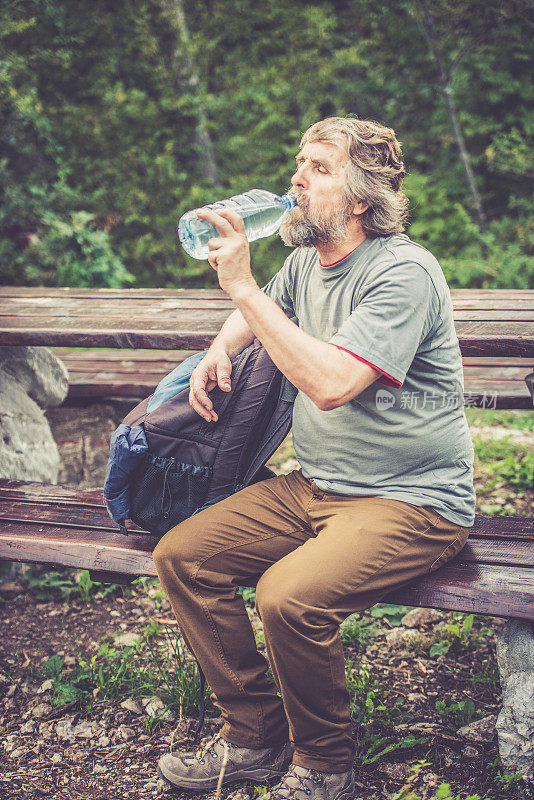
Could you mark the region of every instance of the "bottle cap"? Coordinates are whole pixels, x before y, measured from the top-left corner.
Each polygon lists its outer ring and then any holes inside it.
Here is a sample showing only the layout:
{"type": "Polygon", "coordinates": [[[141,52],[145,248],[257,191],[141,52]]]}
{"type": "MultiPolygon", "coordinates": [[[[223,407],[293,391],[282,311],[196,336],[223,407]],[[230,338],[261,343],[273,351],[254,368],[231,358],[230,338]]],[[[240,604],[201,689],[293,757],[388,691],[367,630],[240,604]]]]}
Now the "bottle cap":
{"type": "Polygon", "coordinates": [[[296,196],[292,194],[287,194],[280,197],[285,206],[287,211],[291,210],[298,205],[296,196]]]}

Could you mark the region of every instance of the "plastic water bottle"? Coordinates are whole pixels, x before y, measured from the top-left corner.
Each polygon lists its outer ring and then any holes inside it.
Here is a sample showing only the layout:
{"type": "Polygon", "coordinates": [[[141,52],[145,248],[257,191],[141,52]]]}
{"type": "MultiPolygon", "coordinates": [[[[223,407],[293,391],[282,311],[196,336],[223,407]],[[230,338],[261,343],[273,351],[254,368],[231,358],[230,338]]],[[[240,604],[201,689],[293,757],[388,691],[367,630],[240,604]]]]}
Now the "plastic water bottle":
{"type": "MultiPolygon", "coordinates": [[[[296,196],[289,194],[281,197],[265,190],[253,189],[245,193],[203,207],[215,210],[224,208],[234,211],[242,217],[244,221],[246,235],[249,242],[272,235],[278,230],[286,213],[297,205],[296,196]]],[[[220,235],[210,223],[197,217],[196,211],[192,210],[183,215],[179,221],[178,228],[179,239],[185,251],[191,256],[200,260],[207,259],[209,252],[207,243],[209,239],[220,235]]]]}

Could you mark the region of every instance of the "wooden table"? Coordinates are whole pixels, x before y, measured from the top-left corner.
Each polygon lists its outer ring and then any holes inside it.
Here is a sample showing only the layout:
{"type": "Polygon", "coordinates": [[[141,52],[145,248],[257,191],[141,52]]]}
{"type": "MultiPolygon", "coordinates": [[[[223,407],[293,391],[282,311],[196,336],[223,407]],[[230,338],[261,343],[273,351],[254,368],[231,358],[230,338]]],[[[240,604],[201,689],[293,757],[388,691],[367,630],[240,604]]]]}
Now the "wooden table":
{"type": "MultiPolygon", "coordinates": [[[[0,287],[0,345],[43,345],[48,346],[170,349],[185,350],[206,348],[235,306],[221,290],[131,289],[127,290],[8,287],[0,287]]],[[[463,356],[529,358],[534,357],[534,290],[461,290],[451,290],[456,330],[463,356]]]]}

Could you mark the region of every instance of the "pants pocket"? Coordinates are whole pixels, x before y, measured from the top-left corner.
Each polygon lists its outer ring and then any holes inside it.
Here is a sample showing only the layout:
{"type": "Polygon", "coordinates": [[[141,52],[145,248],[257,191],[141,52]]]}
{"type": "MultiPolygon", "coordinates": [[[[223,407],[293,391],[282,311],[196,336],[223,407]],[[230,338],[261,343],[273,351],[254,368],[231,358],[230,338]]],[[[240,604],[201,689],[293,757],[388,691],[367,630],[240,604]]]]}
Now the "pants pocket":
{"type": "Polygon", "coordinates": [[[437,559],[430,566],[429,572],[435,571],[446,563],[459,553],[464,546],[467,540],[469,534],[469,530],[461,530],[455,538],[445,549],[437,559]]]}

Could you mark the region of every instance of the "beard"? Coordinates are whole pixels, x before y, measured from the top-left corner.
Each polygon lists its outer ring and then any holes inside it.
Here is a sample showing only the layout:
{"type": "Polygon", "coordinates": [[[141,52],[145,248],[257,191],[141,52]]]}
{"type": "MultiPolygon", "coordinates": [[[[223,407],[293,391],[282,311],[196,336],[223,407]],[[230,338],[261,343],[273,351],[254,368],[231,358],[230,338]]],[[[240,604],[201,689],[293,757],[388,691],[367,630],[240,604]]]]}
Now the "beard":
{"type": "MultiPolygon", "coordinates": [[[[283,221],[278,232],[280,237],[286,246],[295,247],[312,247],[339,244],[348,236],[348,224],[351,214],[350,206],[347,202],[326,216],[321,210],[312,212],[310,210],[309,200],[303,196],[297,196],[297,201],[301,214],[295,209],[290,212],[283,221]]],[[[290,189],[293,193],[295,189],[290,189]]]]}

